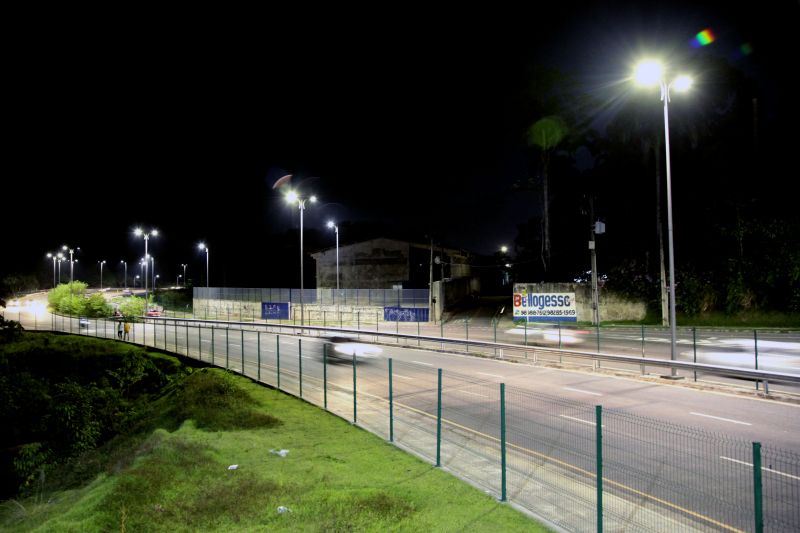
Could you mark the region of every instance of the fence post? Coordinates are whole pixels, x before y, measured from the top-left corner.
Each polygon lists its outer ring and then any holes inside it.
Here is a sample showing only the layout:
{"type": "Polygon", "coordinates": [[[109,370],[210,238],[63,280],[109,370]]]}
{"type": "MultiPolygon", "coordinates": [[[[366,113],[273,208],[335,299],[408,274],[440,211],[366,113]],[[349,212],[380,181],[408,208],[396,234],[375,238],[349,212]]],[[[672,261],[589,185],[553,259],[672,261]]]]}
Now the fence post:
{"type": "MultiPolygon", "coordinates": [[[[758,367],[758,349],[757,330],[754,329],[754,354],[755,368],[757,371],[758,367]]],[[[756,388],[756,390],[759,390],[759,382],[757,379],[755,382],[756,388]]]]}
{"type": "Polygon", "coordinates": [[[392,364],[392,358],[388,358],[389,380],[389,441],[393,443],[393,401],[392,364]]]}
{"type": "Polygon", "coordinates": [[[327,410],[328,408],[327,381],[327,352],[328,344],[323,344],[323,379],[324,401],[324,409],[327,410]]]}
{"type": "Polygon", "coordinates": [[[277,383],[277,387],[280,391],[280,349],[279,334],[276,337],[276,361],[277,383]]]}
{"type": "Polygon", "coordinates": [[[505,398],[505,383],[500,383],[500,411],[501,423],[500,428],[501,450],[501,501],[507,501],[506,486],[506,421],[505,398]]]}
{"type": "Polygon", "coordinates": [[[244,352],[245,348],[244,339],[244,329],[240,330],[241,336],[241,372],[244,377],[246,375],[245,370],[244,352]]]}
{"type": "Polygon", "coordinates": [[[354,350],[352,357],[353,373],[353,425],[357,424],[357,392],[356,359],[356,355],[354,350]]]}
{"type": "Polygon", "coordinates": [[[442,402],[442,369],[439,367],[438,372],[437,401],[437,431],[436,454],[436,467],[441,467],[441,424],[442,402]]]}
{"type": "Polygon", "coordinates": [[[190,355],[189,331],[189,328],[188,321],[185,325],[185,329],[186,349],[186,354],[188,358],[190,355]]]}
{"type": "MultiPolygon", "coordinates": [[[[497,323],[495,319],[493,317],[492,321],[493,329],[493,342],[497,343],[497,323]]],[[[496,358],[497,354],[497,350],[495,346],[494,351],[494,355],[496,358]]]]}
{"type": "Polygon", "coordinates": [[[226,371],[229,367],[229,330],[227,326],[226,326],[225,330],[226,344],[226,354],[225,365],[226,371]]]}
{"type": "MultiPolygon", "coordinates": [[[[202,360],[202,328],[198,325],[197,330],[198,328],[198,358],[201,362],[202,360]]],[[[134,336],[135,334],[135,327],[134,329],[134,336]]]]}
{"type": "MultiPolygon", "coordinates": [[[[465,340],[468,341],[469,339],[468,333],[468,329],[469,317],[465,318],[465,340]]],[[[465,345],[466,351],[467,352],[469,352],[469,345],[467,344],[465,345]]]]}
{"type": "Polygon", "coordinates": [[[417,326],[418,332],[417,330],[418,340],[418,346],[422,345],[421,344],[420,337],[420,323],[418,319],[417,322],[417,326]]]}
{"type": "Polygon", "coordinates": [[[641,326],[642,352],[642,356],[644,359],[645,355],[645,326],[643,323],[641,326]]]}
{"type": "Polygon", "coordinates": [[[600,339],[599,322],[596,326],[597,347],[597,352],[599,353],[601,349],[600,346],[600,339]]]}
{"type": "Polygon", "coordinates": [[[302,369],[302,339],[298,339],[298,358],[299,380],[299,396],[302,400],[302,387],[303,383],[302,380],[303,376],[302,369]]]}
{"type": "Polygon", "coordinates": [[[260,372],[261,368],[261,350],[260,331],[257,331],[257,361],[258,365],[257,370],[257,381],[260,382],[261,380],[260,372]]]}
{"type": "Polygon", "coordinates": [[[211,331],[211,356],[211,360],[213,366],[215,364],[214,359],[215,361],[215,329],[213,325],[212,324],[211,331]]]}
{"type": "Polygon", "coordinates": [[[562,337],[561,326],[561,322],[557,322],[557,326],[559,343],[558,345],[559,349],[562,349],[562,337]]]}
{"type": "Polygon", "coordinates": [[[602,406],[596,405],[596,471],[597,525],[597,532],[602,533],[603,529],[603,497],[602,450],[602,406]]]}
{"type": "Polygon", "coordinates": [[[763,533],[764,528],[763,511],[761,460],[761,443],[757,442],[752,442],[753,456],[753,472],[754,488],[753,492],[754,502],[754,507],[755,533],[763,533]]]}
{"type": "MultiPolygon", "coordinates": [[[[693,337],[693,362],[697,364],[696,335],[696,327],[692,327],[693,337]]],[[[694,380],[696,383],[697,379],[697,373],[695,369],[693,373],[694,375],[694,380]]]]}
{"type": "Polygon", "coordinates": [[[164,350],[167,351],[167,323],[168,322],[164,321],[164,350]]]}

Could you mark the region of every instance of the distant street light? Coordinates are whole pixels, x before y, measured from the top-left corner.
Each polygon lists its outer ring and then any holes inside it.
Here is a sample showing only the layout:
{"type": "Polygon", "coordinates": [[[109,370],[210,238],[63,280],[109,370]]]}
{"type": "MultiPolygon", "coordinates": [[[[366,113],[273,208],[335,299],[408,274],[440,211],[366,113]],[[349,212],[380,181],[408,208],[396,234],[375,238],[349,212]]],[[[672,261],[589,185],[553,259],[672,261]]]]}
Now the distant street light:
{"type": "Polygon", "coordinates": [[[206,273],[207,291],[206,298],[210,298],[209,287],[210,287],[209,280],[209,248],[202,242],[197,245],[200,250],[205,250],[206,254],[206,273]]]}
{"type": "Polygon", "coordinates": [[[332,221],[328,221],[327,227],[335,230],[336,244],[336,283],[337,293],[339,293],[340,287],[339,264],[339,230],[337,225],[332,221]]]}
{"type": "Polygon", "coordinates": [[[187,264],[181,264],[181,265],[183,268],[183,272],[184,288],[186,285],[186,272],[187,264]]]}
{"type": "Polygon", "coordinates": [[[119,262],[124,264],[124,289],[127,290],[127,262],[123,260],[122,260],[119,262]]]}
{"type": "Polygon", "coordinates": [[[178,274],[176,278],[176,287],[180,287],[180,278],[183,276],[180,274],[178,274]]]}
{"type": "MultiPolygon", "coordinates": [[[[302,198],[294,191],[289,191],[285,198],[291,204],[297,204],[300,212],[300,285],[301,291],[300,295],[301,305],[301,326],[304,325],[304,269],[303,238],[303,217],[306,199],[302,198]]],[[[316,196],[311,195],[307,200],[314,204],[317,201],[316,196]]]]}
{"type": "MultiPolygon", "coordinates": [[[[665,81],[663,68],[659,62],[652,60],[645,60],[638,64],[635,71],[635,78],[638,83],[645,86],[660,85],[661,99],[664,103],[664,121],[665,135],[666,169],[667,206],[668,216],[669,288],[671,343],[671,360],[676,360],[676,313],[675,308],[676,304],[674,258],[673,235],[672,199],[671,190],[671,171],[669,133],[668,105],[670,98],[670,90],[684,91],[690,88],[692,81],[688,76],[682,75],[669,82],[665,81]]],[[[677,372],[674,366],[671,370],[671,376],[676,378],[677,372]]]]}
{"type": "Polygon", "coordinates": [[[160,275],[156,275],[154,278],[153,283],[153,288],[154,294],[156,290],[156,286],[158,278],[160,278],[160,275]]]}
{"type": "Polygon", "coordinates": [[[136,287],[137,283],[140,278],[140,275],[136,275],[134,279],[134,290],[136,287]]]}
{"type": "Polygon", "coordinates": [[[158,236],[158,230],[154,229],[149,233],[145,233],[144,231],[137,227],[134,232],[136,236],[141,236],[144,238],[145,246],[145,252],[144,273],[143,277],[144,281],[145,293],[145,315],[149,305],[148,284],[147,277],[148,279],[147,272],[148,263],[147,265],[148,251],[148,242],[150,236],[158,236]]]}
{"type": "Polygon", "coordinates": [[[103,261],[98,261],[98,263],[100,267],[100,289],[102,292],[103,286],[103,267],[106,262],[105,260],[101,260],[103,261]]]}
{"type": "Polygon", "coordinates": [[[59,261],[59,284],[60,282],[60,263],[63,258],[63,254],[60,252],[56,253],[47,253],[46,256],[48,258],[52,258],[53,264],[53,287],[56,288],[56,262],[59,261]]]}

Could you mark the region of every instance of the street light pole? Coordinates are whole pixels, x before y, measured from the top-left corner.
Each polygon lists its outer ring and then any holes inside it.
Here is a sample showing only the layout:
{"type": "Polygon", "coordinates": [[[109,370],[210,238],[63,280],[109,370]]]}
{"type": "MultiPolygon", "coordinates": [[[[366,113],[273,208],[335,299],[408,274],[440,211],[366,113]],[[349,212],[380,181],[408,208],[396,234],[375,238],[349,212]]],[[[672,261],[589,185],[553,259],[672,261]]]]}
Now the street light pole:
{"type": "MultiPolygon", "coordinates": [[[[209,286],[209,249],[205,244],[201,242],[197,247],[201,250],[205,250],[206,254],[207,263],[206,274],[207,290],[206,299],[210,298],[209,286]]],[[[184,272],[186,267],[184,264],[184,272]]]]}
{"type": "Polygon", "coordinates": [[[127,290],[127,262],[123,260],[119,261],[124,264],[124,289],[127,290]]]}
{"type": "Polygon", "coordinates": [[[327,228],[332,228],[335,230],[336,246],[336,280],[337,296],[340,290],[339,262],[339,230],[337,225],[332,221],[327,222],[327,228]]]}
{"type": "MultiPolygon", "coordinates": [[[[300,296],[301,308],[301,326],[304,325],[304,287],[303,234],[303,218],[306,199],[302,198],[294,191],[290,191],[286,196],[286,200],[290,203],[297,203],[300,213],[300,286],[301,292],[300,296]]],[[[311,196],[308,200],[312,203],[316,202],[316,196],[311,196]]]]}
{"type": "Polygon", "coordinates": [[[145,295],[145,306],[144,310],[145,316],[149,305],[148,284],[147,276],[148,260],[148,242],[150,236],[158,236],[158,230],[154,229],[149,233],[145,233],[144,231],[137,227],[134,232],[136,236],[143,236],[145,244],[145,251],[144,272],[143,279],[144,277],[145,295]]]}
{"type": "MultiPolygon", "coordinates": [[[[687,90],[691,85],[691,79],[687,76],[680,76],[670,83],[665,82],[661,65],[654,61],[644,61],[638,65],[636,72],[636,80],[645,85],[659,84],[661,99],[664,104],[665,149],[666,153],[666,172],[668,244],[669,264],[669,289],[671,344],[671,360],[676,360],[676,303],[674,257],[672,204],[671,183],[671,171],[669,129],[668,106],[670,98],[670,91],[673,87],[679,91],[687,90]]],[[[677,378],[677,369],[672,367],[670,377],[677,378]]]]}
{"type": "Polygon", "coordinates": [[[98,263],[100,267],[100,289],[102,292],[103,286],[103,267],[106,262],[105,260],[101,260],[103,261],[98,261],[98,263]]]}
{"type": "Polygon", "coordinates": [[[186,285],[186,270],[187,264],[181,264],[181,265],[183,268],[183,272],[184,288],[186,285]]]}

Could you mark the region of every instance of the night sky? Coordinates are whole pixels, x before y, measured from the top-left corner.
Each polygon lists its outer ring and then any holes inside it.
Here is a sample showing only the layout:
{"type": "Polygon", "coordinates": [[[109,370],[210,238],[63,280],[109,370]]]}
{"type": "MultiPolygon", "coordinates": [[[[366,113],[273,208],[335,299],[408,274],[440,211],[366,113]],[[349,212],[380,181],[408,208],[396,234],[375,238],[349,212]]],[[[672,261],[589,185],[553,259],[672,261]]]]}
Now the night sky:
{"type": "MultiPolygon", "coordinates": [[[[298,209],[287,206],[272,184],[283,175],[293,174],[292,184],[321,201],[305,210],[306,252],[334,246],[334,234],[324,226],[329,217],[339,222],[341,245],[376,232],[423,242],[429,236],[445,245],[489,255],[503,244],[513,246],[520,225],[542,210],[537,193],[517,186],[538,172],[524,132],[536,117],[529,95],[541,69],[557,69],[570,79],[568,92],[589,97],[591,104],[573,107],[601,136],[629,108],[631,64],[641,52],[663,50],[667,59],[693,61],[708,56],[724,61],[750,80],[758,93],[762,127],[773,129],[769,169],[796,168],[797,88],[790,58],[797,57],[800,8],[795,0],[730,7],[730,3],[638,2],[559,2],[557,7],[500,8],[435,12],[398,6],[323,13],[122,13],[53,14],[19,17],[4,73],[6,156],[3,202],[5,240],[1,273],[32,272],[49,281],[53,268],[44,255],[63,244],[80,247],[78,279],[98,277],[97,261],[105,258],[114,274],[121,259],[127,260],[130,273],[145,247],[132,228],[158,228],[163,235],[149,242],[160,273],[173,284],[183,262],[195,284],[204,284],[205,256],[195,245],[203,239],[210,248],[211,285],[288,286],[296,276],[298,209]],[[711,27],[716,41],[693,49],[690,38],[711,27]]],[[[550,179],[583,184],[600,163],[585,147],[566,154],[570,168],[550,179]]],[[[716,82],[701,76],[697,96],[673,98],[675,136],[682,130],[681,120],[704,103],[702,87],[716,82]]],[[[758,188],[787,188],[792,171],[759,178],[758,188]]],[[[616,203],[598,201],[598,216],[613,222],[616,203]]],[[[623,232],[609,224],[609,238],[626,247],[623,232]]],[[[661,112],[656,89],[647,105],[661,112]]]]}

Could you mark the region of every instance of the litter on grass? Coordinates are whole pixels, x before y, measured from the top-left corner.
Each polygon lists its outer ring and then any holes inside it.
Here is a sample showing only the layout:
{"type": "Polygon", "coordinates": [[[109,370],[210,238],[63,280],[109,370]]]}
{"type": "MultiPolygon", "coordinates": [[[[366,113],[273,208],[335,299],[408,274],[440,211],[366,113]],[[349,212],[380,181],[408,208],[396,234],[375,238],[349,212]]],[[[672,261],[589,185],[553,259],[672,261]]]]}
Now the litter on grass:
{"type": "Polygon", "coordinates": [[[282,514],[285,513],[290,513],[291,511],[290,509],[284,506],[279,506],[277,509],[278,513],[282,514]]]}
{"type": "Polygon", "coordinates": [[[271,449],[269,453],[277,455],[281,457],[284,457],[289,454],[289,450],[285,449],[277,450],[271,449]]]}
{"type": "Polygon", "coordinates": [[[237,470],[238,468],[238,464],[233,464],[228,467],[228,470],[237,470]]]}

